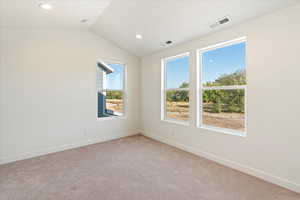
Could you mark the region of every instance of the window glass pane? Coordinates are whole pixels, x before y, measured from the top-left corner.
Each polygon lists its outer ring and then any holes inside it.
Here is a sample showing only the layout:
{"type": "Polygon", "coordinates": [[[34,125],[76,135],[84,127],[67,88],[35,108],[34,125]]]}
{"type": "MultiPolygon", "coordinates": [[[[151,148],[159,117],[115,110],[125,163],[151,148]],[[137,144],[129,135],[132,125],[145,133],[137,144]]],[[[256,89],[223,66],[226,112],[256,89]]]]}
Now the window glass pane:
{"type": "Polygon", "coordinates": [[[106,90],[108,91],[98,92],[98,117],[107,117],[118,116],[122,116],[124,112],[124,107],[123,92],[121,91],[114,91],[106,90]]]}
{"type": "Polygon", "coordinates": [[[166,91],[166,116],[168,119],[172,119],[179,120],[188,121],[189,119],[189,92],[187,91],[183,91],[169,90],[171,91],[166,91]]]}
{"type": "Polygon", "coordinates": [[[205,125],[222,128],[232,129],[240,131],[245,131],[245,93],[244,89],[237,89],[233,90],[204,90],[202,99],[203,103],[203,111],[202,116],[203,124],[205,125]]]}
{"type": "Polygon", "coordinates": [[[123,90],[124,74],[124,66],[120,64],[106,64],[113,69],[113,72],[106,75],[106,89],[121,90],[123,90]]]}
{"type": "Polygon", "coordinates": [[[124,92],[124,83],[125,67],[120,64],[110,64],[100,63],[97,67],[97,74],[96,85],[98,92],[98,116],[99,118],[103,117],[107,117],[120,116],[124,114],[124,100],[123,96],[124,92]]]}
{"type": "Polygon", "coordinates": [[[107,91],[106,94],[106,112],[111,114],[119,116],[123,115],[124,104],[123,99],[123,92],[121,91],[107,91]]]}
{"type": "Polygon", "coordinates": [[[216,86],[237,85],[246,85],[246,69],[245,71],[246,63],[246,52],[245,48],[246,46],[245,41],[241,43],[232,45],[212,50],[202,53],[202,82],[203,86],[216,86]]]}
{"type": "Polygon", "coordinates": [[[166,83],[167,89],[176,88],[186,88],[188,87],[189,79],[189,56],[183,56],[185,57],[181,57],[170,60],[167,60],[165,64],[166,66],[166,83]]]}

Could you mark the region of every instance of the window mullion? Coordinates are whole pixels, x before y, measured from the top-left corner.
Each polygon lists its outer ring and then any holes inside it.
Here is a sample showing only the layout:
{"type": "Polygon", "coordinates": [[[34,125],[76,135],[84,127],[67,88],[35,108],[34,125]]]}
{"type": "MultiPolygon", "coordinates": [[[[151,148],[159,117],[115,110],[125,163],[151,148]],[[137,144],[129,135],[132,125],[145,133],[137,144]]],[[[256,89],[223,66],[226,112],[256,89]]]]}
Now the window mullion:
{"type": "Polygon", "coordinates": [[[246,85],[233,85],[231,86],[208,86],[202,87],[202,90],[230,90],[241,89],[245,89],[246,87],[246,85]]]}
{"type": "Polygon", "coordinates": [[[169,89],[165,89],[165,91],[189,91],[189,88],[171,88],[169,89]]]}

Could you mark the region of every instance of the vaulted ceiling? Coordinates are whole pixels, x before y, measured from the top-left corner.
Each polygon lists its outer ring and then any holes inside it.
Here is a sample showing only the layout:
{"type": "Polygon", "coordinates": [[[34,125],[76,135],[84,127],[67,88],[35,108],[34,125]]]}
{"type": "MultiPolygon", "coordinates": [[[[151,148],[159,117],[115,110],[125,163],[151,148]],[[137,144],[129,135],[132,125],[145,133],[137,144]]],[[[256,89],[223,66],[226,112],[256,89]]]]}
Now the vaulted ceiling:
{"type": "Polygon", "coordinates": [[[244,21],[251,18],[262,15],[280,8],[288,6],[299,1],[297,0],[112,0],[111,4],[103,13],[92,27],[95,32],[137,55],[142,56],[156,51],[162,49],[161,45],[167,40],[171,40],[176,44],[195,38],[213,31],[210,27],[216,20],[228,15],[230,16],[231,22],[221,28],[244,21]],[[134,36],[138,33],[143,36],[143,40],[137,40],[134,36]]]}
{"type": "Polygon", "coordinates": [[[87,27],[93,24],[97,20],[100,15],[109,4],[111,0],[0,0],[1,5],[0,18],[0,26],[13,27],[41,28],[70,28],[87,27]],[[53,10],[44,10],[39,8],[39,4],[46,3],[53,5],[53,10]],[[85,23],[80,22],[84,19],[88,19],[89,21],[85,23]]]}
{"type": "Polygon", "coordinates": [[[143,56],[162,49],[165,41],[172,40],[175,45],[226,27],[235,24],[240,23],[249,19],[263,15],[273,11],[299,3],[299,0],[0,0],[1,4],[0,21],[0,26],[15,27],[39,27],[62,28],[87,28],[119,46],[138,56],[143,56]],[[210,25],[224,16],[229,16],[230,22],[217,28],[210,28],[210,25]],[[38,6],[42,2],[46,2],[53,5],[54,9],[50,11],[39,9],[38,6]],[[141,34],[144,38],[140,40],[136,38],[136,34],[141,34]],[[87,18],[88,22],[83,23],[80,21],[87,18]]]}

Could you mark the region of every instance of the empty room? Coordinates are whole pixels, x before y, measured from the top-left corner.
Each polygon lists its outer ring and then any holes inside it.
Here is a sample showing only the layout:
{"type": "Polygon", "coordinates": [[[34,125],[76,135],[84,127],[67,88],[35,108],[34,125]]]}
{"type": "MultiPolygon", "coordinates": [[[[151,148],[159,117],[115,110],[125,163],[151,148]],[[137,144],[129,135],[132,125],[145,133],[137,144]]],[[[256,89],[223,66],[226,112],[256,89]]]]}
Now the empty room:
{"type": "Polygon", "coordinates": [[[298,125],[300,117],[300,0],[294,0],[0,0],[0,200],[300,200],[300,130],[298,125]]]}

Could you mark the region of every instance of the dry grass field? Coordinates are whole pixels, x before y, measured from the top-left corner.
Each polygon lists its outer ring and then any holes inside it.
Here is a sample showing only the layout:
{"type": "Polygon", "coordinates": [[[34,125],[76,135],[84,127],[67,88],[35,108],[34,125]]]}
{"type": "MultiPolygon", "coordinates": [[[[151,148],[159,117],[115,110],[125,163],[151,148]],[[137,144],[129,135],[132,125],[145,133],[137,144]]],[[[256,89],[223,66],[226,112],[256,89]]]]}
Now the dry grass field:
{"type": "Polygon", "coordinates": [[[124,109],[123,111],[123,100],[121,99],[106,99],[106,103],[107,109],[111,110],[115,112],[123,113],[124,109]]]}
{"type": "Polygon", "coordinates": [[[206,125],[224,128],[232,129],[236,130],[243,131],[245,130],[244,119],[244,114],[240,113],[223,113],[225,112],[219,113],[214,113],[204,112],[203,115],[203,123],[206,125]]]}
{"type": "MultiPolygon", "coordinates": [[[[224,128],[233,129],[235,130],[244,131],[245,127],[245,117],[244,113],[225,113],[227,112],[216,113],[206,112],[204,110],[203,115],[203,123],[206,125],[224,128]]],[[[187,121],[189,118],[189,104],[186,102],[167,102],[167,118],[168,118],[187,121]]]]}
{"type": "Polygon", "coordinates": [[[182,120],[187,121],[189,118],[189,104],[186,102],[171,102],[167,101],[167,118],[175,119],[178,120],[182,120]]]}

